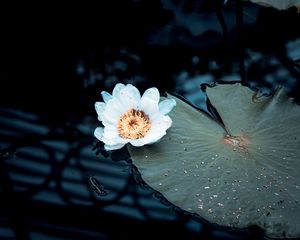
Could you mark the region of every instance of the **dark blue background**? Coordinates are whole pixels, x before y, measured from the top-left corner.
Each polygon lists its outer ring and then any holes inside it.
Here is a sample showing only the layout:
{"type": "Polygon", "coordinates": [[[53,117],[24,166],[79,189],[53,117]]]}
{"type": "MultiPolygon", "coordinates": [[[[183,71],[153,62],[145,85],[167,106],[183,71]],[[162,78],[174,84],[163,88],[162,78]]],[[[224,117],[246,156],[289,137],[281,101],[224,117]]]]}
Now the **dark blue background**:
{"type": "Polygon", "coordinates": [[[94,102],[101,101],[100,90],[110,91],[117,82],[132,83],[142,91],[149,87],[156,86],[162,91],[175,92],[183,95],[199,107],[205,107],[205,94],[199,89],[200,83],[220,81],[241,81],[268,94],[279,85],[284,85],[291,96],[299,103],[300,45],[299,15],[296,8],[281,11],[271,8],[266,8],[247,2],[236,1],[176,0],[126,0],[100,1],[96,4],[79,3],[62,6],[55,4],[15,4],[3,7],[4,15],[2,38],[4,70],[1,75],[0,98],[0,131],[1,169],[0,189],[1,193],[0,216],[0,239],[132,239],[161,238],[165,233],[169,238],[188,239],[246,239],[263,238],[261,231],[256,227],[243,231],[233,231],[208,224],[173,208],[151,190],[141,186],[137,182],[128,157],[124,151],[119,151],[107,156],[102,152],[98,155],[92,150],[94,145],[93,129],[99,125],[94,108],[94,102]],[[99,196],[88,188],[90,177],[94,177],[108,192],[107,196],[99,196]]]}

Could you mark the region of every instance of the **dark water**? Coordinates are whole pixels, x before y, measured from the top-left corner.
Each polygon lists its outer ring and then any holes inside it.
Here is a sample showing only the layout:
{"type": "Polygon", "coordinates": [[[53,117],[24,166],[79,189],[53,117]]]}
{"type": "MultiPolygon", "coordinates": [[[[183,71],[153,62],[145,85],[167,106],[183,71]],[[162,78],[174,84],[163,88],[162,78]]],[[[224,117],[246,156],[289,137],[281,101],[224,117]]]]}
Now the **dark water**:
{"type": "Polygon", "coordinates": [[[93,104],[100,99],[100,90],[111,91],[117,82],[132,83],[142,91],[149,87],[156,86],[163,92],[175,92],[184,96],[197,106],[206,107],[205,94],[200,92],[199,84],[229,81],[241,81],[268,94],[279,85],[285,86],[290,96],[300,103],[300,44],[299,15],[296,8],[280,11],[245,2],[235,1],[175,0],[148,1],[128,0],[101,2],[100,5],[75,4],[65,7],[56,5],[48,6],[8,6],[4,9],[7,15],[4,28],[4,56],[5,70],[2,74],[0,92],[0,189],[1,193],[0,216],[0,239],[126,239],[159,238],[164,235],[181,239],[264,239],[261,231],[256,227],[243,231],[217,228],[174,209],[151,191],[137,183],[136,175],[124,150],[107,154],[94,144],[93,131],[98,124],[93,104]]]}

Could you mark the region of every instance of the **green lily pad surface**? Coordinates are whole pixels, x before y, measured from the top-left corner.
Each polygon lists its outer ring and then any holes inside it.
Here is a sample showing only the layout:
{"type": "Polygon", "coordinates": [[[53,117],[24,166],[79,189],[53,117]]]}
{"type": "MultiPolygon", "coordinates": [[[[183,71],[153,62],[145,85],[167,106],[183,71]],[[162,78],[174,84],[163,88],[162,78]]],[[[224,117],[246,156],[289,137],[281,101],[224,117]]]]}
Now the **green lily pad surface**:
{"type": "Polygon", "coordinates": [[[175,205],[187,211],[198,214],[208,221],[224,226],[242,228],[254,225],[260,226],[269,237],[300,237],[300,106],[296,105],[287,97],[282,89],[276,92],[274,96],[257,98],[253,91],[239,84],[221,85],[207,89],[207,94],[211,102],[219,113],[227,130],[211,118],[175,97],[168,96],[176,100],[177,105],[170,114],[173,124],[161,141],[155,144],[138,148],[128,146],[130,154],[142,177],[149,186],[163,194],[165,198],[175,205]]]}
{"type": "Polygon", "coordinates": [[[287,9],[291,7],[295,6],[297,7],[300,3],[300,1],[298,0],[249,0],[255,3],[259,4],[266,7],[273,7],[279,10],[282,10],[287,9]]]}

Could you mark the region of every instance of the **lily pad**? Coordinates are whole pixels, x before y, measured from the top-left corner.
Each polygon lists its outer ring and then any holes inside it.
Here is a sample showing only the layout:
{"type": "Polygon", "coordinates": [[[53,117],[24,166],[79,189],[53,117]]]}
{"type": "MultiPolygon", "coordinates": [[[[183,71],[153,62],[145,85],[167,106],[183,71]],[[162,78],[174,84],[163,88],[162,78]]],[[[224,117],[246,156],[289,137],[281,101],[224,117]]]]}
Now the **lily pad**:
{"type": "Polygon", "coordinates": [[[264,0],[249,0],[255,3],[259,4],[263,6],[269,7],[273,7],[279,10],[282,10],[287,9],[291,7],[296,6],[296,7],[300,5],[300,1],[298,0],[264,0]]]}
{"type": "Polygon", "coordinates": [[[220,85],[206,90],[210,101],[219,113],[226,127],[226,130],[210,117],[177,98],[172,96],[167,96],[176,100],[177,105],[170,115],[173,121],[172,127],[168,130],[168,134],[158,143],[140,148],[128,147],[134,164],[138,169],[144,181],[154,189],[163,194],[165,198],[173,204],[185,210],[199,215],[210,222],[229,227],[242,228],[254,225],[260,226],[269,237],[300,237],[300,111],[300,107],[292,102],[286,95],[283,89],[278,90],[274,96],[257,98],[253,91],[239,84],[220,85]]]}

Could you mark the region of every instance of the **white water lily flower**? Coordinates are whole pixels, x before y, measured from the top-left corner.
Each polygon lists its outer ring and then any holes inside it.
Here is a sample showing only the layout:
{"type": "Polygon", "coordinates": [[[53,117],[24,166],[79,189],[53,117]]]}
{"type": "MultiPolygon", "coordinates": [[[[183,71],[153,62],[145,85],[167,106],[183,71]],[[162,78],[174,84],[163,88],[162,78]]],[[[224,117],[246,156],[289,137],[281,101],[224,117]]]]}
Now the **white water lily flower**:
{"type": "Polygon", "coordinates": [[[160,95],[158,89],[153,87],[146,90],[142,96],[137,88],[130,84],[125,85],[118,83],[113,90],[112,95],[104,91],[101,92],[104,102],[96,102],[95,107],[99,121],[103,122],[104,128],[100,127],[96,128],[94,134],[96,138],[103,142],[106,150],[114,150],[122,148],[125,144],[129,143],[137,147],[147,144],[151,144],[156,142],[162,138],[166,134],[166,130],[171,126],[172,122],[171,118],[167,115],[177,103],[174,99],[166,99],[159,103],[160,95]]]}

